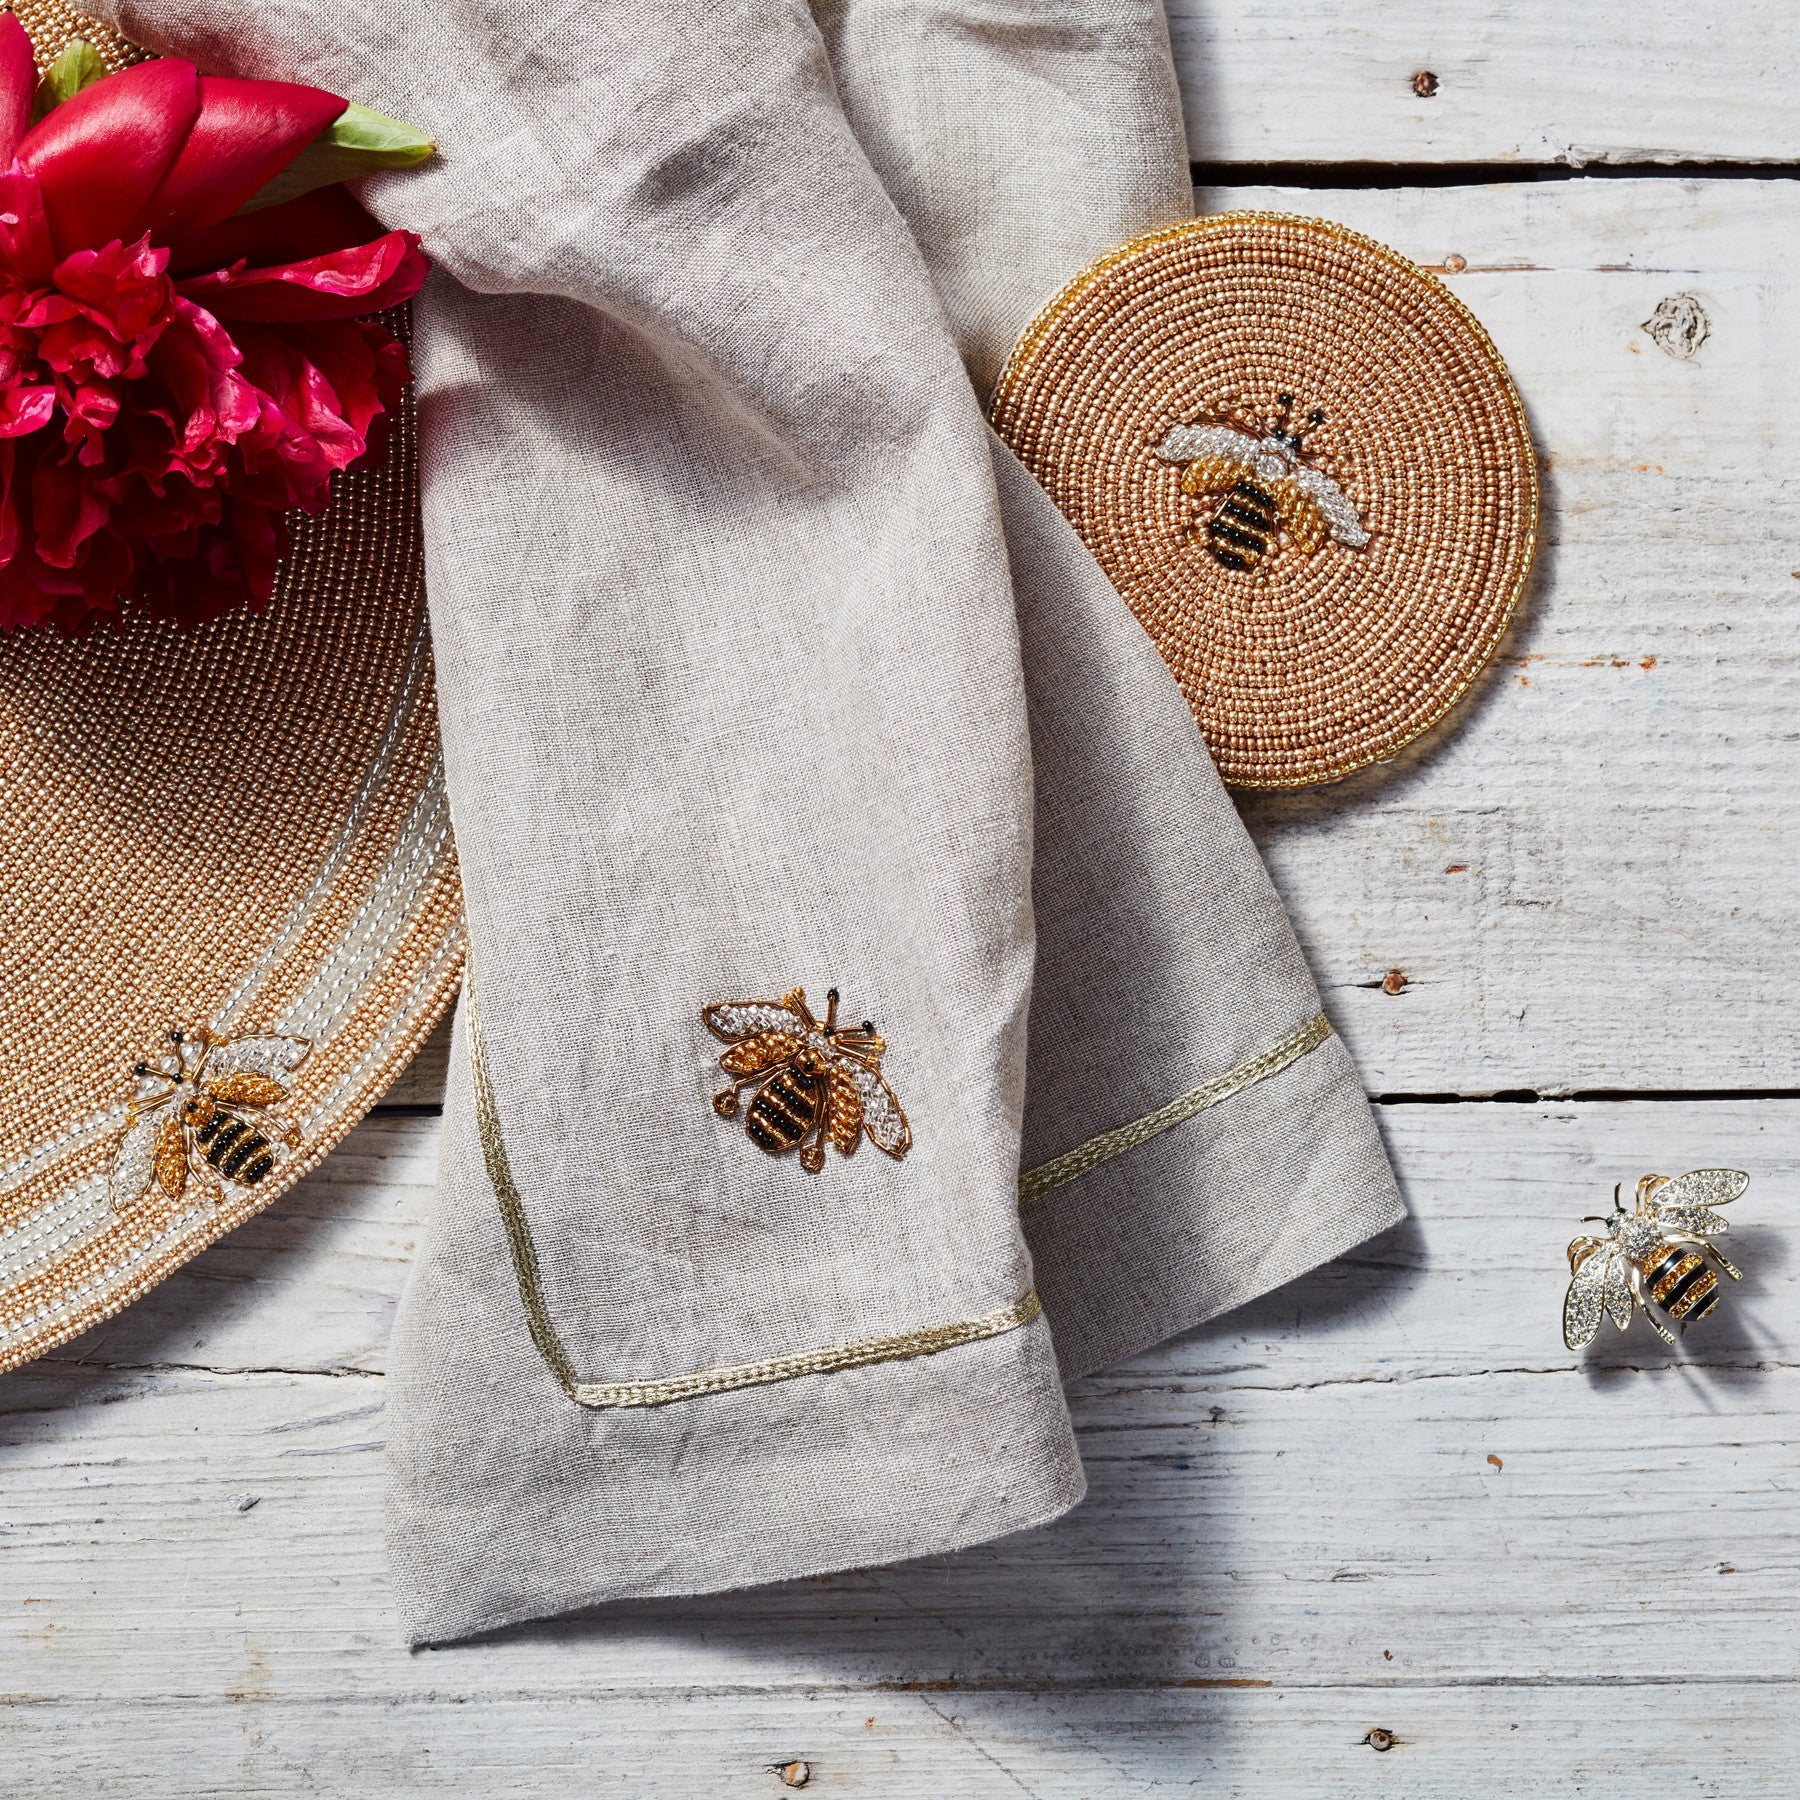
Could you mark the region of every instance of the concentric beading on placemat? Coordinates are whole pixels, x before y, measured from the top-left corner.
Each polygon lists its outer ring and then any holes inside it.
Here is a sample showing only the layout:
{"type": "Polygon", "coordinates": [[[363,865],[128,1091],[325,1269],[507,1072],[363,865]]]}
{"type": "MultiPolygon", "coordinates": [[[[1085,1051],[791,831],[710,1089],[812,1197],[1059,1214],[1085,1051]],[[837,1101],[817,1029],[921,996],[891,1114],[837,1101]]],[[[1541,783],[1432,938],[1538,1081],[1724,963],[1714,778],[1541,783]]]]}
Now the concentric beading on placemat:
{"type": "Polygon", "coordinates": [[[25,1360],[113,1312],[261,1207],[326,1154],[405,1063],[455,992],[461,961],[460,898],[438,744],[418,542],[413,427],[405,416],[387,469],[350,477],[325,516],[298,522],[296,553],[266,614],[234,614],[186,635],[154,624],[73,642],[41,632],[0,639],[0,760],[8,804],[0,818],[0,1035],[9,1049],[0,1095],[0,1368],[25,1360]],[[289,1032],[318,1046],[293,1082],[300,1146],[263,1185],[227,1189],[223,1202],[195,1191],[115,1207],[107,1181],[127,1124],[134,1066],[174,1025],[199,1020],[224,1035],[289,1032]]]}
{"type": "MultiPolygon", "coordinates": [[[[150,622],[74,641],[40,630],[0,636],[0,1231],[0,1369],[25,1361],[115,1312],[267,1203],[336,1144],[400,1070],[455,994],[462,960],[461,899],[443,783],[423,585],[415,420],[408,399],[385,467],[342,476],[324,515],[294,520],[294,547],[266,613],[238,612],[186,633],[150,622]],[[307,1053],[266,1092],[240,1081],[205,1091],[269,1144],[269,1159],[221,1155],[202,1123],[161,1149],[186,1156],[191,1179],[108,1181],[145,1094],[138,1063],[170,1057],[172,1028],[244,1043],[267,1033],[307,1042],[307,1053]]],[[[57,0],[17,0],[41,63],[81,34],[116,68],[141,53],[57,0]]]]}
{"type": "Polygon", "coordinates": [[[1527,575],[1536,537],[1537,477],[1521,405],[1497,353],[1478,323],[1441,283],[1375,242],[1321,221],[1242,212],[1193,221],[1137,240],[1096,263],[1051,303],[1021,338],[995,392],[993,424],[1075,526],[1171,666],[1227,782],[1242,787],[1300,786],[1334,779],[1389,756],[1444,715],[1495,652],[1527,575]],[[1230,439],[1264,443],[1263,470],[1197,464],[1201,453],[1236,455],[1230,439]]]}

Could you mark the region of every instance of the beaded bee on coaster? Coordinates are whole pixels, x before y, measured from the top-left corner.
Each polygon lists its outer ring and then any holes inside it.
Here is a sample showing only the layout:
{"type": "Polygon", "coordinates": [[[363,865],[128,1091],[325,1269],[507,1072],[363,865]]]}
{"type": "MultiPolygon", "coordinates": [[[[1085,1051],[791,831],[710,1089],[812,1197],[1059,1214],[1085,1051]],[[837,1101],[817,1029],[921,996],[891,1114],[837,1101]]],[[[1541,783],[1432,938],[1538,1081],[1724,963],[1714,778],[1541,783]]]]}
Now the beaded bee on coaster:
{"type": "Polygon", "coordinates": [[[839,990],[829,990],[827,1015],[822,1022],[811,1013],[803,989],[795,988],[776,1000],[727,1001],[706,1006],[701,1015],[708,1029],[730,1046],[718,1060],[733,1082],[713,1096],[714,1110],[725,1119],[736,1115],[741,1088],[758,1088],[744,1116],[747,1136],[772,1156],[799,1146],[801,1167],[816,1174],[823,1166],[827,1141],[846,1157],[853,1154],[863,1134],[889,1156],[903,1159],[911,1145],[910,1127],[898,1102],[879,1069],[885,1046],[872,1021],[838,1027],[839,990]]]}
{"type": "Polygon", "coordinates": [[[1156,452],[1163,461],[1183,464],[1182,493],[1208,503],[1187,530],[1191,541],[1206,548],[1220,568],[1243,574],[1254,570],[1281,535],[1303,559],[1312,557],[1329,538],[1356,550],[1366,546],[1371,537],[1354,503],[1339,484],[1301,456],[1304,433],[1326,420],[1323,409],[1312,409],[1303,428],[1292,425],[1293,394],[1278,395],[1278,412],[1267,429],[1250,430],[1228,423],[1183,424],[1172,428],[1156,452]]]}
{"type": "Polygon", "coordinates": [[[995,386],[990,415],[996,431],[1064,514],[1171,668],[1227,786],[1275,789],[1329,782],[1390,758],[1445,717],[1496,653],[1527,577],[1537,537],[1537,471],[1522,403],[1490,338],[1443,281],[1390,249],[1332,222],[1257,211],[1199,217],[1149,232],[1098,257],[1042,309],[1017,341],[995,386]]]}
{"type": "Polygon", "coordinates": [[[116,1212],[135,1204],[155,1187],[169,1200],[180,1199],[191,1181],[216,1204],[224,1198],[224,1183],[248,1189],[264,1180],[299,1139],[298,1129],[274,1110],[289,1097],[290,1076],[312,1048],[309,1039],[275,1035],[223,1038],[202,1027],[168,1032],[168,1051],[155,1062],[139,1061],[133,1070],[137,1083],[111,1173],[110,1198],[116,1212]]]}
{"type": "Polygon", "coordinates": [[[1567,1247],[1572,1278],[1564,1306],[1564,1342],[1572,1352],[1591,1342],[1604,1315],[1623,1332],[1637,1308],[1669,1346],[1677,1340],[1657,1316],[1659,1311],[1682,1328],[1710,1312],[1716,1304],[1720,1285],[1713,1264],[1735,1281],[1742,1275],[1708,1239],[1728,1229],[1728,1221],[1712,1209],[1739,1199],[1749,1182],[1746,1172],[1703,1168],[1674,1178],[1649,1173],[1637,1183],[1635,1211],[1626,1212],[1618,1186],[1611,1215],[1588,1217],[1607,1226],[1606,1236],[1579,1236],[1567,1247]]]}

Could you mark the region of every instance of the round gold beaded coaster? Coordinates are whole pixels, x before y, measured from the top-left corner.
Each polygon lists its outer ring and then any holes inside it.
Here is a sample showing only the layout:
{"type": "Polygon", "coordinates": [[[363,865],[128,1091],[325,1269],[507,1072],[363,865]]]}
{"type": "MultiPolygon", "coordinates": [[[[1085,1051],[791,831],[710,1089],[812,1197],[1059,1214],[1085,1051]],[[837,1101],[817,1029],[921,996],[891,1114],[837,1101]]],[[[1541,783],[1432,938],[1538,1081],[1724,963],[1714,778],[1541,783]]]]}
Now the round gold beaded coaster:
{"type": "Polygon", "coordinates": [[[1172,668],[1227,784],[1248,789],[1328,783],[1390,756],[1444,717],[1495,652],[1527,576],[1535,544],[1538,498],[1535,464],[1522,406],[1501,358],[1478,322],[1436,279],[1377,242],[1324,221],[1240,211],[1154,231],[1111,252],[1075,278],[1028,326],[1001,374],[992,405],[993,426],[1071,521],[1172,668]]]}
{"type": "MultiPolygon", "coordinates": [[[[462,960],[460,889],[443,786],[424,595],[415,436],[410,404],[398,419],[387,465],[342,477],[326,512],[301,519],[266,612],[234,612],[188,631],[150,621],[73,641],[41,628],[0,637],[0,1370],[27,1361],[116,1312],[255,1212],[327,1154],[393,1080],[456,993],[462,960]]],[[[12,0],[43,67],[79,34],[115,69],[141,53],[57,0],[12,0]]]]}

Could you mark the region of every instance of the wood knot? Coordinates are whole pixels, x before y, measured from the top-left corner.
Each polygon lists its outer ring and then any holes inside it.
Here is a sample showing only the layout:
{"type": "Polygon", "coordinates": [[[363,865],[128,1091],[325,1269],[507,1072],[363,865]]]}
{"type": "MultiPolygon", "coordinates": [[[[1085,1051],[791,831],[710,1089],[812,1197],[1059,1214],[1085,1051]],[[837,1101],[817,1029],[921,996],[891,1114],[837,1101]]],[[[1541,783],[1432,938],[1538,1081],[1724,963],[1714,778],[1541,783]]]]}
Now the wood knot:
{"type": "Polygon", "coordinates": [[[1372,1749],[1378,1752],[1385,1752],[1393,1748],[1398,1740],[1392,1732],[1384,1728],[1373,1728],[1366,1735],[1363,1741],[1372,1749]]]}
{"type": "Polygon", "coordinates": [[[1436,96],[1440,85],[1439,78],[1434,71],[1422,69],[1413,74],[1411,81],[1412,90],[1419,98],[1430,98],[1436,96]]]}
{"type": "Polygon", "coordinates": [[[787,1787],[797,1789],[809,1784],[811,1773],[810,1766],[806,1761],[796,1759],[778,1767],[776,1771],[782,1784],[787,1787]]]}
{"type": "Polygon", "coordinates": [[[1677,360],[1691,360],[1710,335],[1710,320],[1699,299],[1690,293],[1678,293],[1663,298],[1641,327],[1666,354],[1677,360]]]}
{"type": "Polygon", "coordinates": [[[1395,968],[1389,970],[1383,978],[1380,984],[1382,991],[1391,996],[1400,994],[1408,986],[1408,977],[1403,970],[1395,968]]]}

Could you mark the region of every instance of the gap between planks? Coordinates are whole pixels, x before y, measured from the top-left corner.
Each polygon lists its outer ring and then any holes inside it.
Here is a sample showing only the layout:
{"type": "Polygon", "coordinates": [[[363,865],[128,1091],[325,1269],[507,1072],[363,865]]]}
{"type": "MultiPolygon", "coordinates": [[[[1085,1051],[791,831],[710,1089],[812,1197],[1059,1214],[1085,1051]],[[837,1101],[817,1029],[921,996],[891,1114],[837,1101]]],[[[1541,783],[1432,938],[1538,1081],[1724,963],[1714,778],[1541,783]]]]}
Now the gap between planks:
{"type": "Polygon", "coordinates": [[[1800,161],[1712,163],[1697,160],[1666,163],[1598,163],[1594,164],[1486,162],[1421,164],[1276,162],[1249,164],[1195,161],[1190,166],[1193,183],[1197,189],[1248,185],[1304,188],[1321,191],[1413,189],[1492,186],[1593,179],[1678,180],[1774,180],[1800,178],[1800,161]]]}

